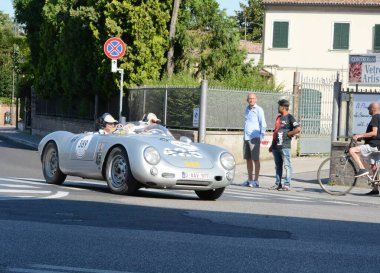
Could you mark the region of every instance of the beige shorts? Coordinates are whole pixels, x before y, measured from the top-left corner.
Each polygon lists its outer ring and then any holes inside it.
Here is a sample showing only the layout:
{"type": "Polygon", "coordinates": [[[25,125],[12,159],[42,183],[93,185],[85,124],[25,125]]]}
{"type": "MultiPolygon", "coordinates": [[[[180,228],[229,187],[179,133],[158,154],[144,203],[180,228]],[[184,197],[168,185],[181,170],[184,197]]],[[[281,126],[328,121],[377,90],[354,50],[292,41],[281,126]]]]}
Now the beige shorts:
{"type": "Polygon", "coordinates": [[[259,160],[260,154],[260,138],[254,138],[250,140],[245,140],[244,143],[243,152],[245,161],[246,160],[259,160]]]}
{"type": "Polygon", "coordinates": [[[379,151],[378,150],[377,147],[371,147],[370,145],[367,144],[361,145],[359,147],[361,155],[367,159],[369,163],[373,165],[376,161],[380,160],[380,153],[375,153],[379,151]]]}

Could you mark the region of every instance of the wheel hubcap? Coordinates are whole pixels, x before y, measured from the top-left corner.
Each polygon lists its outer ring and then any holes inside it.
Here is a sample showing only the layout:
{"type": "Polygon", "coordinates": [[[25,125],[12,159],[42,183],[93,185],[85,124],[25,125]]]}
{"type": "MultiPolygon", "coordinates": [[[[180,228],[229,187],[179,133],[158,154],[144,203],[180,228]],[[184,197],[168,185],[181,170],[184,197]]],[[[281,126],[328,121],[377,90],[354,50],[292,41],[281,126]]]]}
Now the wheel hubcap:
{"type": "Polygon", "coordinates": [[[113,160],[111,172],[112,183],[114,187],[121,187],[125,182],[125,178],[127,171],[127,165],[125,160],[122,156],[118,156],[113,160]]]}
{"type": "Polygon", "coordinates": [[[57,170],[58,166],[58,160],[57,155],[55,151],[53,151],[50,153],[49,160],[47,160],[47,171],[50,175],[51,177],[54,176],[57,170]]]}

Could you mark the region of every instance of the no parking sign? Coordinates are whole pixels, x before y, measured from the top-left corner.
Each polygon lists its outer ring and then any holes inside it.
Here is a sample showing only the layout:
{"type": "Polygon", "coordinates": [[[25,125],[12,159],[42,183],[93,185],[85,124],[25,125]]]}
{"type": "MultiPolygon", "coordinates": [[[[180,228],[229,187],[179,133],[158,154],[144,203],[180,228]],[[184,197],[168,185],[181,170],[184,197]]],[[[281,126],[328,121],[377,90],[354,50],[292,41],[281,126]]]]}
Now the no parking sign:
{"type": "Polygon", "coordinates": [[[112,59],[118,59],[122,57],[125,53],[126,48],[124,43],[121,39],[116,37],[112,37],[105,42],[104,47],[104,51],[107,57],[111,58],[112,59]]]}
{"type": "Polygon", "coordinates": [[[126,49],[126,47],[124,43],[121,39],[116,37],[112,37],[107,40],[104,45],[104,51],[107,57],[111,58],[111,72],[120,72],[121,76],[120,83],[120,97],[119,118],[119,122],[121,123],[123,119],[122,118],[122,107],[123,91],[124,73],[124,69],[118,69],[117,66],[117,59],[121,58],[124,54],[126,49]]]}

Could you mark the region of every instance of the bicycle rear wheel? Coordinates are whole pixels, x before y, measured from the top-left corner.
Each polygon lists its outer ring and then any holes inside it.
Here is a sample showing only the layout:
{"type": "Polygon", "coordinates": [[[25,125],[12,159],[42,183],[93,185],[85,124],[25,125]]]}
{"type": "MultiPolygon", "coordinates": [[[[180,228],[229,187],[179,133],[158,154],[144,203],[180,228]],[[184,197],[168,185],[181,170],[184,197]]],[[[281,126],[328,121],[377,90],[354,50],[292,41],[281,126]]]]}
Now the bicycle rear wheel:
{"type": "Polygon", "coordinates": [[[351,159],[343,156],[341,157],[332,157],[327,159],[322,162],[318,170],[317,177],[320,185],[324,191],[332,195],[344,195],[349,192],[355,186],[356,182],[356,178],[354,177],[356,173],[356,168],[351,159]],[[334,166],[334,168],[331,167],[334,166]]]}

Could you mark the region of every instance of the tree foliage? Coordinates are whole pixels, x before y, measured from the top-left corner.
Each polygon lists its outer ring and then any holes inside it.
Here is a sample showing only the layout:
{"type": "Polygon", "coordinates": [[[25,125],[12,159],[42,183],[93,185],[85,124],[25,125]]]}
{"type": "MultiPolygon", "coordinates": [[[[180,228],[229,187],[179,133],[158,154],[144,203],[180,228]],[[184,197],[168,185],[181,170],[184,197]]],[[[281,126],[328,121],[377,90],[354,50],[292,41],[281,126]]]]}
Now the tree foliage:
{"type": "Polygon", "coordinates": [[[10,103],[11,96],[13,89],[13,80],[15,80],[15,85],[17,81],[17,76],[20,74],[26,59],[28,58],[29,52],[28,47],[23,36],[18,33],[19,26],[12,21],[8,14],[5,14],[0,11],[0,82],[0,97],[7,98],[10,103]]]}
{"type": "Polygon", "coordinates": [[[262,37],[264,14],[264,8],[262,0],[248,0],[248,5],[243,5],[245,4],[240,3],[241,11],[236,12],[237,16],[236,17],[240,32],[242,38],[251,41],[260,42],[262,41],[262,37]]]}
{"type": "Polygon", "coordinates": [[[8,15],[0,11],[0,72],[1,70],[0,77],[0,97],[10,97],[11,92],[12,88],[12,52],[14,40],[13,25],[11,20],[8,15]]]}
{"type": "Polygon", "coordinates": [[[118,66],[125,69],[125,85],[139,85],[149,79],[156,79],[160,76],[161,70],[166,61],[165,56],[168,45],[168,23],[170,19],[170,1],[148,0],[132,0],[128,1],[118,0],[54,0],[50,1],[28,0],[15,0],[16,14],[17,20],[25,24],[32,53],[32,60],[36,79],[35,83],[37,91],[46,97],[61,95],[72,97],[77,96],[91,96],[96,93],[107,96],[118,90],[118,76],[110,72],[110,61],[103,52],[103,45],[107,39],[114,36],[119,37],[126,43],[127,51],[123,59],[119,60],[118,66]]]}
{"type": "MultiPolygon", "coordinates": [[[[235,26],[236,22],[234,18],[226,16],[225,12],[220,10],[216,0],[183,0],[181,4],[175,50],[176,56],[176,73],[183,75],[185,71],[192,75],[197,79],[208,79],[210,85],[224,86],[234,88],[275,89],[274,83],[260,76],[260,66],[255,67],[250,63],[246,63],[245,60],[247,53],[239,49],[240,38],[238,29],[235,26]]],[[[255,1],[249,1],[250,5],[255,1]]]]}
{"type": "MultiPolygon", "coordinates": [[[[24,25],[30,48],[30,65],[24,67],[31,75],[22,86],[25,91],[28,83],[33,83],[37,92],[47,98],[61,96],[72,98],[91,98],[96,94],[107,97],[119,91],[119,75],[110,71],[111,63],[102,50],[105,41],[111,37],[120,37],[126,44],[126,53],[122,59],[118,60],[118,67],[123,68],[125,72],[125,86],[137,86],[152,82],[157,82],[165,76],[166,55],[170,47],[169,31],[173,4],[173,0],[53,0],[48,1],[34,0],[14,0],[16,20],[24,25]]],[[[181,0],[174,43],[175,80],[192,76],[197,81],[203,78],[220,85],[233,83],[238,85],[234,87],[250,87],[254,84],[269,85],[259,74],[259,70],[244,62],[247,53],[239,50],[239,33],[235,21],[220,10],[216,0],[181,0]]],[[[249,1],[249,7],[255,3],[261,3],[261,1],[249,1]]]]}

